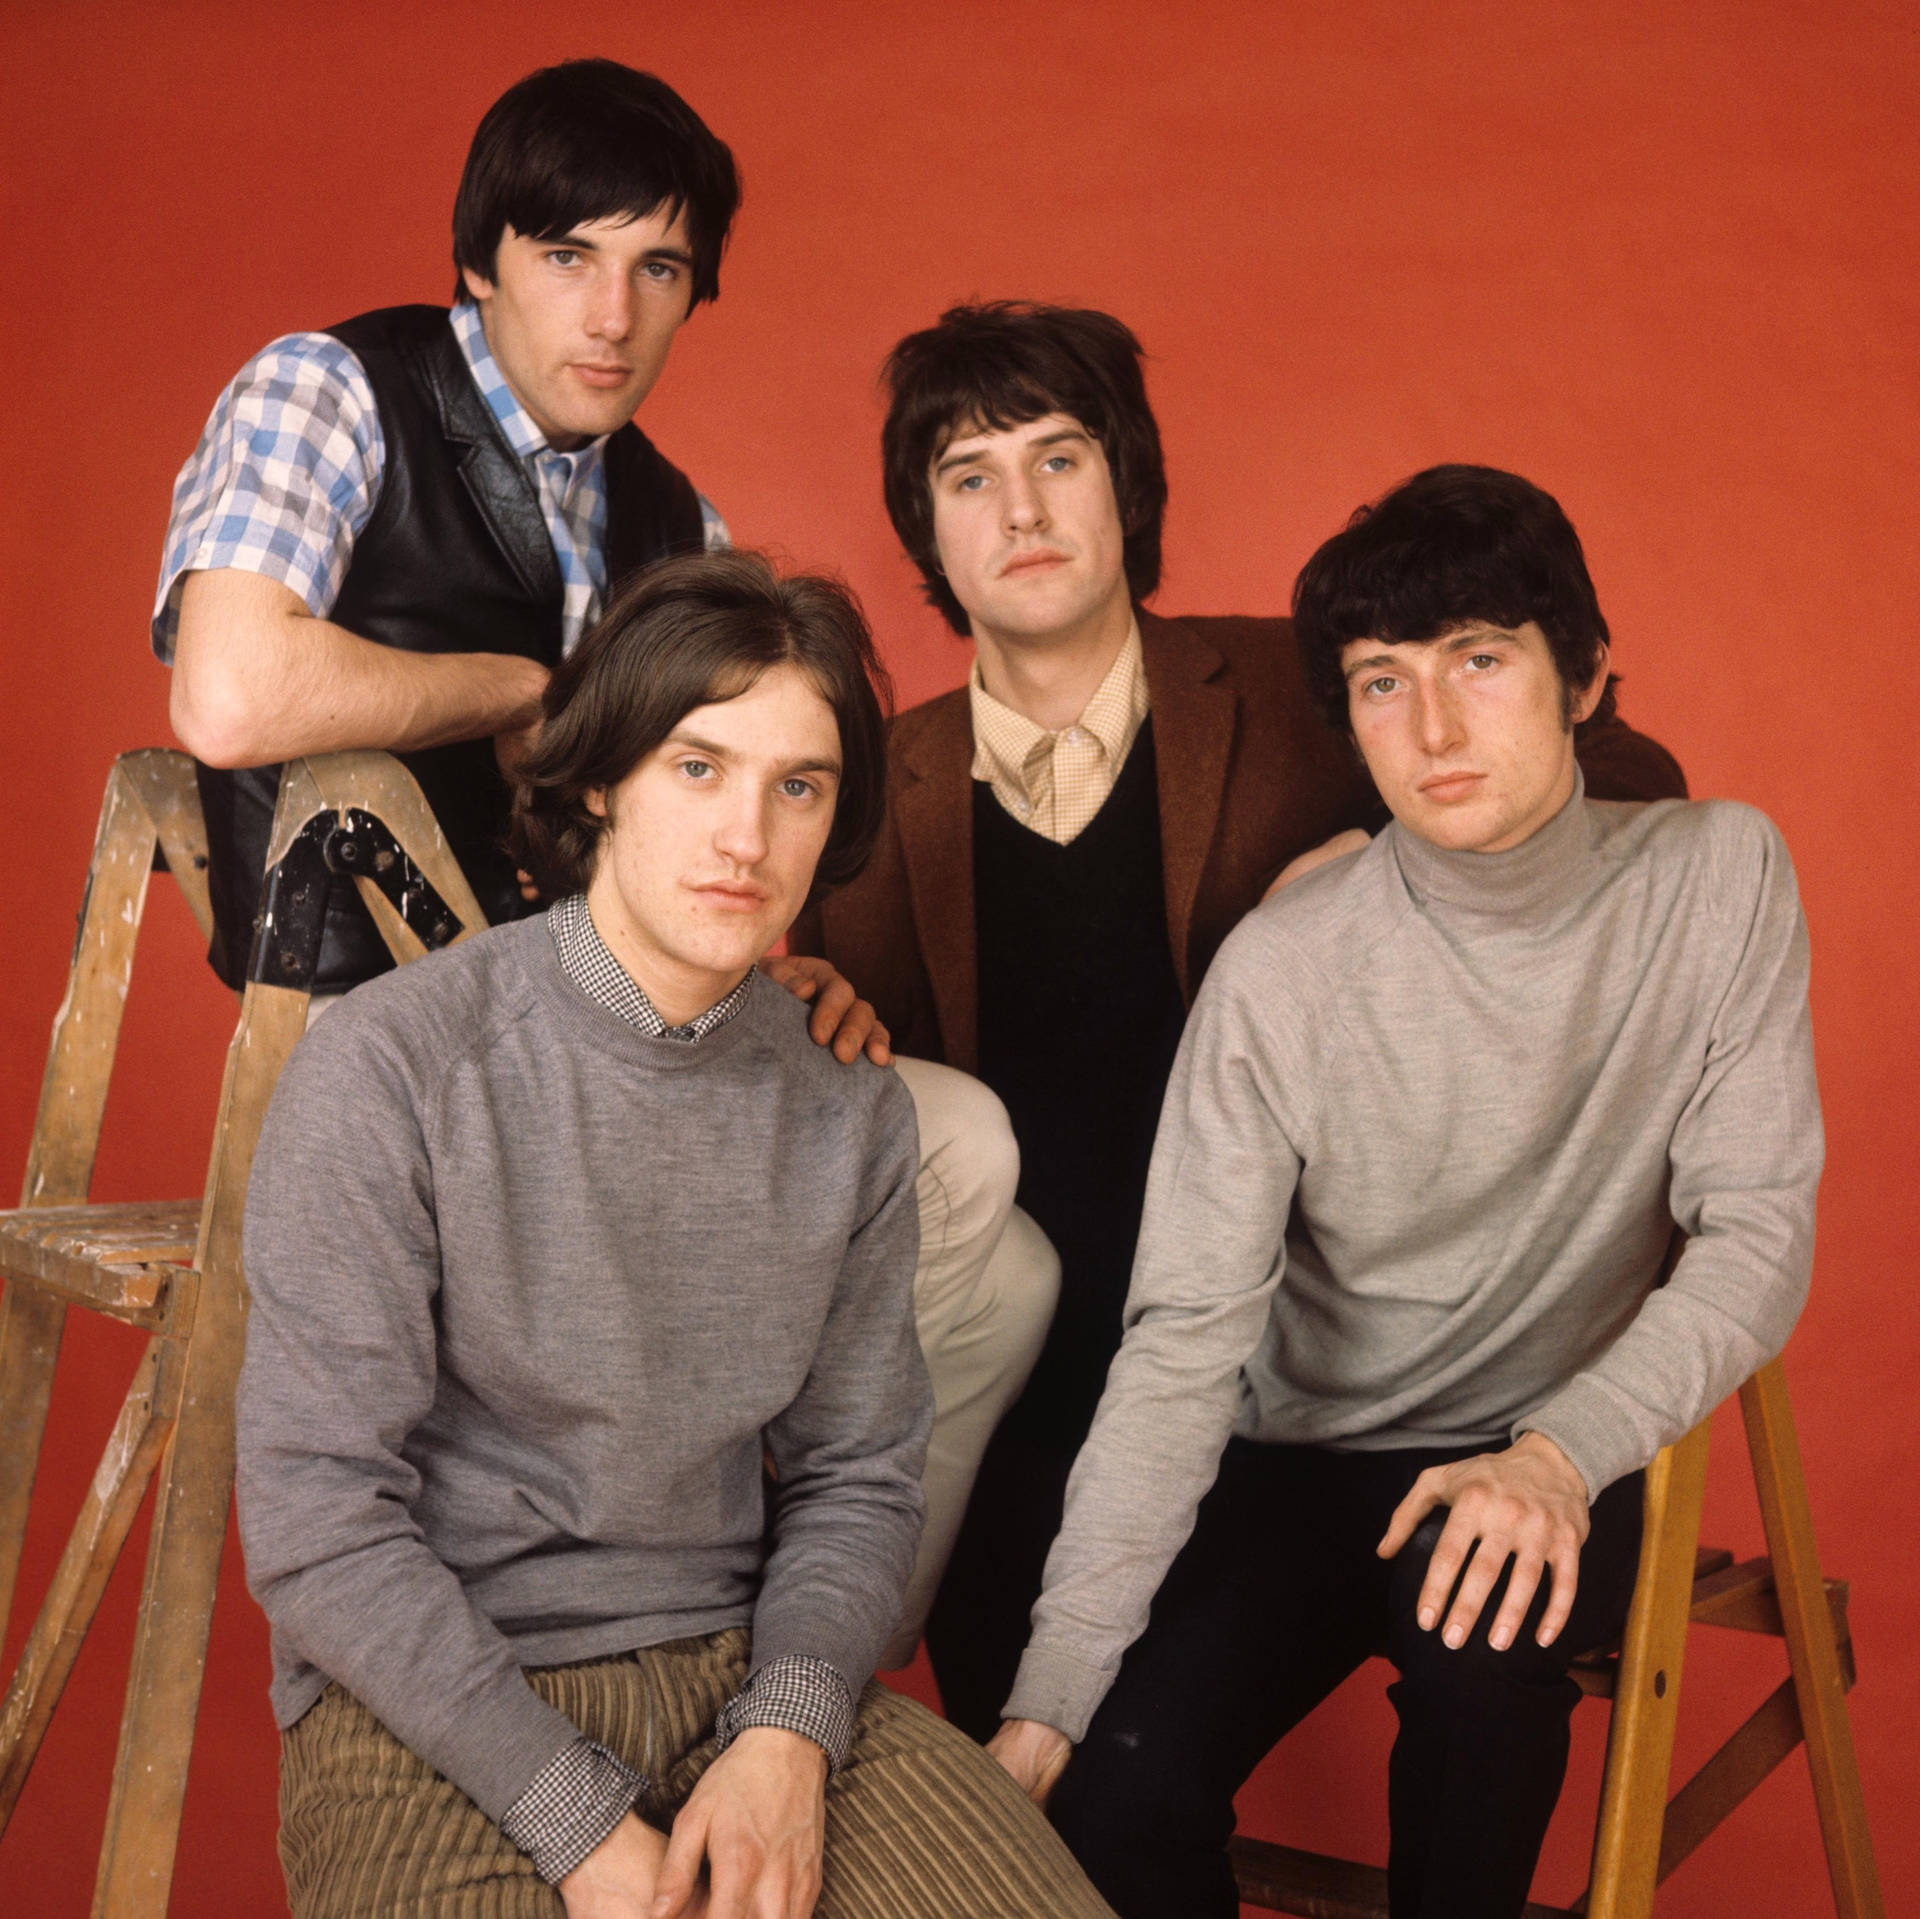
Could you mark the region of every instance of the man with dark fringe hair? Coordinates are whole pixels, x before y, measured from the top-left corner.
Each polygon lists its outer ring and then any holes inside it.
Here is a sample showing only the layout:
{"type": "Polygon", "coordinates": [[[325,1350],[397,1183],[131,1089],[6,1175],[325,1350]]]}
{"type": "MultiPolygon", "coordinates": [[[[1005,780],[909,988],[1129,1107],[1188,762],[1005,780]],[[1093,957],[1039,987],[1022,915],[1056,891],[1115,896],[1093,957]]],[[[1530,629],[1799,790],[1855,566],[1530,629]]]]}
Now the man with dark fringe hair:
{"type": "Polygon", "coordinates": [[[253,1166],[244,1239],[252,1308],[237,1407],[239,1513],[250,1584],[273,1626],[273,1709],[283,1730],[281,1850],[295,1919],[581,1919],[719,1911],[910,1919],[1103,1919],[1104,1908],[1042,1817],[977,1745],[870,1677],[898,1619],[915,1548],[933,1393],[915,1334],[918,1156],[911,1103],[897,1076],[863,1060],[840,1064],[808,1039],[805,1009],[756,965],[816,886],[857,876],[879,831],[884,796],[883,673],[847,590],[732,551],[672,558],[633,578],[546,686],[542,735],[519,771],[516,849],[556,898],[546,914],[487,931],[352,992],[298,1046],[276,1090],[253,1166]]]}
{"type": "MultiPolygon", "coordinates": [[[[1124,323],[1099,311],[1002,301],[957,307],[893,348],[881,454],[886,507],[932,603],[972,648],[968,686],[900,715],[890,732],[890,818],[863,877],[802,915],[793,950],[827,957],[877,1005],[913,1090],[943,1061],[947,1080],[975,1074],[1004,1102],[1020,1152],[1019,1202],[989,1271],[1058,1253],[1060,1303],[1038,1363],[990,1445],[926,1634],[947,1713],[979,1739],[992,1735],[1011,1686],[1070,1470],[1118,1343],[1156,1118],[1187,1010],[1221,941],[1300,855],[1377,818],[1377,802],[1350,746],[1321,722],[1284,619],[1159,616],[1145,605],[1159,586],[1168,487],[1138,339],[1124,323]]],[[[1595,794],[1648,799],[1685,791],[1666,752],[1610,717],[1581,730],[1580,755],[1595,794]]]]}

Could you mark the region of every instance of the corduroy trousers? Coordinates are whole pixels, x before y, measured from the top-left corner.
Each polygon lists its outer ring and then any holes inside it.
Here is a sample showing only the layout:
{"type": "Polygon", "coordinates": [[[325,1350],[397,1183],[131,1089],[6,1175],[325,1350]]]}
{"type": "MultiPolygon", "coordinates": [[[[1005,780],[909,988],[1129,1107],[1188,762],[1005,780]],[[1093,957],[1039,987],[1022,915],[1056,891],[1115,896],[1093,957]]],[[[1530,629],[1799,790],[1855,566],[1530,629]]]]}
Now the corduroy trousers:
{"type": "MultiPolygon", "coordinates": [[[[862,1699],[851,1760],[827,1783],[824,1879],[816,1919],[1111,1919],[1111,1914],[1046,1821],[983,1750],[920,1706],[875,1683],[862,1699]]],[[[283,1738],[280,1849],[294,1919],[560,1919],[561,1897],[471,1801],[402,1745],[351,1695],[332,1685],[283,1738]]],[[[608,1659],[527,1672],[533,1687],[584,1731],[647,1776],[650,1784],[635,1810],[663,1831],[715,1755],[712,1722],[746,1678],[749,1635],[736,1629],[608,1659]]]]}

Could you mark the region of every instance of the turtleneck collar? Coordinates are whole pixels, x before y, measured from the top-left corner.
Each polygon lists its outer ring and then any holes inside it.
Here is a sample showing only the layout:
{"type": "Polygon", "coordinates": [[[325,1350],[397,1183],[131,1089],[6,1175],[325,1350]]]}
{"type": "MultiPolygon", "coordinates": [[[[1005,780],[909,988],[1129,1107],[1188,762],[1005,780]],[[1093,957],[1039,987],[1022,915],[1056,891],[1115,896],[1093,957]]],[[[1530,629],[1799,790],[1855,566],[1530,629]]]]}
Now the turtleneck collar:
{"type": "Polygon", "coordinates": [[[1523,842],[1500,852],[1458,851],[1441,847],[1417,835],[1396,820],[1387,830],[1401,875],[1415,899],[1510,918],[1530,918],[1550,914],[1582,892],[1592,839],[1581,772],[1576,764],[1572,794],[1562,810],[1523,842]]]}

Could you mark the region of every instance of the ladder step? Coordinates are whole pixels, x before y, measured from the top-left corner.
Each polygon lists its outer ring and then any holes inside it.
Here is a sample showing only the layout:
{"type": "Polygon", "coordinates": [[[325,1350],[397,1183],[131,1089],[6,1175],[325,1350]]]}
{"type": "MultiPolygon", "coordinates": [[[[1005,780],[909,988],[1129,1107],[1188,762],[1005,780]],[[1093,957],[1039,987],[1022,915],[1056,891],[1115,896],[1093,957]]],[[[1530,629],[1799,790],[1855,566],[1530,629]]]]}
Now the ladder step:
{"type": "Polygon", "coordinates": [[[34,1208],[0,1212],[0,1277],[36,1286],[74,1303],[153,1330],[165,1324],[172,1286],[194,1258],[202,1203],[196,1200],[34,1208]]]}

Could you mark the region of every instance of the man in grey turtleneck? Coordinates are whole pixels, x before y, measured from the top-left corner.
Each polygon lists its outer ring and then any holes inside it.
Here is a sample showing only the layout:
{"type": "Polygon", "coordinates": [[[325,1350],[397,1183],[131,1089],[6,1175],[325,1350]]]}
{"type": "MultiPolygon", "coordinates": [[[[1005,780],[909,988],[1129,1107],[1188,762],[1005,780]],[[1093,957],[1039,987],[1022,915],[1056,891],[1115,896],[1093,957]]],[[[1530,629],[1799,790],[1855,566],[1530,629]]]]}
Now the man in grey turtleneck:
{"type": "Polygon", "coordinates": [[[1321,548],[1300,577],[1294,613],[1310,681],[1356,741],[1395,822],[1372,843],[1277,894],[1229,937],[1195,1005],[1162,1113],[1122,1348],[1075,1470],[1030,1643],[994,1749],[1054,1820],[1118,1913],[1229,1918],[1232,1794],[1271,1744],[1382,1644],[1396,1663],[1390,1894],[1395,1919],[1519,1915],[1565,1768],[1571,1656],[1619,1630],[1636,1571],[1641,1468],[1782,1346],[1806,1293],[1822,1142],[1807,1012],[1807,941],[1786,849],[1764,816],[1730,803],[1603,804],[1584,798],[1570,730],[1609,700],[1607,636],[1576,535],[1553,499],[1512,474],[1454,466],[1417,475],[1321,548]],[[1687,1241],[1669,1280],[1656,1284],[1676,1225],[1687,1241]]]}

